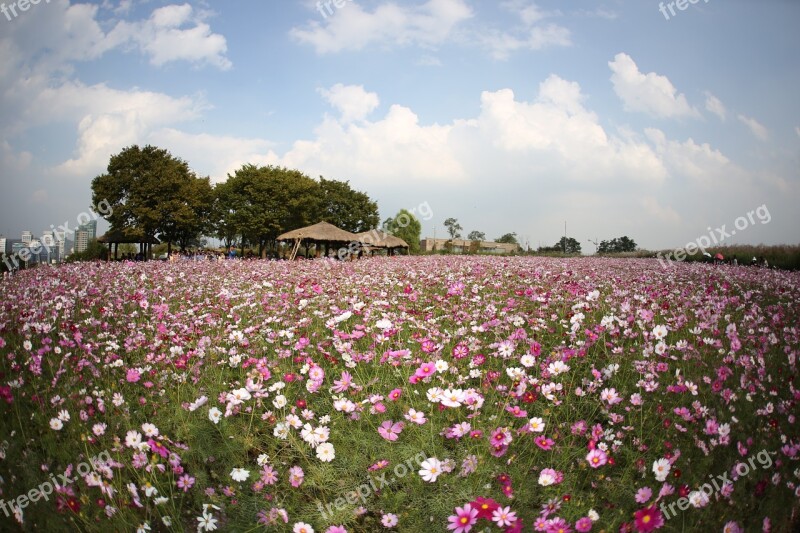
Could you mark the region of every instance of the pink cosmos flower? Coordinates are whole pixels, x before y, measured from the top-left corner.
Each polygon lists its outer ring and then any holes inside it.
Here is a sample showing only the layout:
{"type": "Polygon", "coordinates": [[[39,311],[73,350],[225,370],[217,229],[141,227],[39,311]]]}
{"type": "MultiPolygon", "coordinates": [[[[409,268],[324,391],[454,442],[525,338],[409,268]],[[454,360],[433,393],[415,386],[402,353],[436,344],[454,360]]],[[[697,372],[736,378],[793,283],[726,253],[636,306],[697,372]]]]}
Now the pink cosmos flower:
{"type": "Polygon", "coordinates": [[[147,443],[150,447],[151,451],[158,454],[163,458],[167,458],[169,456],[169,452],[165,446],[159,442],[152,439],[148,439],[147,443]]]}
{"type": "Polygon", "coordinates": [[[195,482],[195,478],[187,474],[183,474],[176,482],[177,487],[181,489],[186,492],[193,486],[195,482]]]}
{"type": "Polygon", "coordinates": [[[595,448],[587,454],[586,459],[589,464],[592,468],[598,468],[603,465],[607,464],[607,456],[605,452],[599,448],[595,448]]]}
{"type": "Polygon", "coordinates": [[[553,440],[544,436],[545,435],[538,435],[534,440],[535,444],[545,451],[550,450],[554,444],[553,440]]]}
{"type": "Polygon", "coordinates": [[[575,530],[580,533],[586,533],[591,531],[593,525],[592,520],[588,517],[581,517],[575,524],[575,530]]]}
{"type": "Polygon", "coordinates": [[[454,533],[468,533],[477,521],[478,511],[472,508],[470,504],[468,503],[461,507],[456,507],[453,515],[448,517],[449,524],[448,524],[447,528],[454,531],[454,533]]]}
{"type": "Polygon", "coordinates": [[[391,420],[387,420],[382,423],[378,428],[378,433],[385,439],[389,441],[393,441],[397,440],[399,435],[404,427],[404,422],[394,422],[391,420]]]}
{"type": "Polygon", "coordinates": [[[304,481],[304,472],[302,468],[298,466],[292,466],[289,470],[289,480],[291,485],[295,488],[299,487],[304,481]]]}
{"type": "Polygon", "coordinates": [[[635,496],[635,501],[640,504],[644,504],[648,502],[652,496],[652,490],[648,487],[641,487],[637,492],[635,496]]]}

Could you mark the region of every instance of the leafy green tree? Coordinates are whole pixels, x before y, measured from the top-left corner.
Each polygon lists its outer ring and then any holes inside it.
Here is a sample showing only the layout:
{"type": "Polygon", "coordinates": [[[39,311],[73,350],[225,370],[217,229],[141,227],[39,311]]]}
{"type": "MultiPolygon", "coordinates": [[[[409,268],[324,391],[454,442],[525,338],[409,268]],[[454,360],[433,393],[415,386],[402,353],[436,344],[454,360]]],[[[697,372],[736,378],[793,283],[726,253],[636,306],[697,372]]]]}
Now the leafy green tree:
{"type": "Polygon", "coordinates": [[[91,239],[87,244],[87,248],[81,252],[75,252],[66,257],[66,262],[90,261],[99,260],[106,260],[109,255],[109,251],[106,246],[95,239],[91,239]]]}
{"type": "Polygon", "coordinates": [[[198,179],[185,161],[173,156],[166,150],[148,145],[142,148],[134,144],[110,158],[106,173],[96,176],[92,182],[92,200],[95,205],[105,202],[109,205],[108,213],[103,215],[111,225],[111,231],[134,229],[149,238],[158,237],[168,242],[168,247],[174,242],[186,241],[190,236],[195,237],[205,229],[211,200],[209,179],[198,179]]]}
{"type": "Polygon", "coordinates": [[[401,209],[394,218],[390,217],[384,220],[382,228],[383,230],[404,240],[409,246],[409,254],[418,254],[420,249],[421,229],[421,223],[411,212],[405,209],[401,209]]]}
{"type": "Polygon", "coordinates": [[[444,226],[446,227],[451,239],[455,239],[461,237],[460,231],[463,229],[456,219],[451,217],[452,218],[447,218],[444,222],[444,226]]]}
{"type": "Polygon", "coordinates": [[[476,230],[472,230],[467,236],[468,240],[473,241],[485,241],[486,239],[485,233],[476,230]]]}
{"type": "Polygon", "coordinates": [[[220,206],[223,211],[227,209],[225,220],[243,240],[258,249],[258,254],[263,257],[268,248],[275,248],[277,236],[286,231],[314,223],[320,208],[320,184],[299,171],[274,166],[258,167],[248,163],[228,177],[227,185],[223,189],[227,205],[220,206]]]}
{"type": "Polygon", "coordinates": [[[638,245],[633,240],[626,236],[623,236],[619,238],[615,238],[610,241],[603,240],[598,247],[597,253],[603,254],[606,253],[620,253],[636,251],[638,245]]]}
{"type": "Polygon", "coordinates": [[[352,189],[347,181],[329,180],[320,176],[320,195],[319,218],[347,231],[358,233],[377,227],[379,220],[377,203],[371,199],[366,193],[352,189]]]}
{"type": "Polygon", "coordinates": [[[500,243],[515,244],[519,245],[515,232],[507,233],[496,239],[495,242],[500,243]]]}
{"type": "Polygon", "coordinates": [[[577,254],[581,253],[581,247],[580,243],[576,239],[569,237],[562,237],[549,251],[563,252],[569,254],[577,254]]]}

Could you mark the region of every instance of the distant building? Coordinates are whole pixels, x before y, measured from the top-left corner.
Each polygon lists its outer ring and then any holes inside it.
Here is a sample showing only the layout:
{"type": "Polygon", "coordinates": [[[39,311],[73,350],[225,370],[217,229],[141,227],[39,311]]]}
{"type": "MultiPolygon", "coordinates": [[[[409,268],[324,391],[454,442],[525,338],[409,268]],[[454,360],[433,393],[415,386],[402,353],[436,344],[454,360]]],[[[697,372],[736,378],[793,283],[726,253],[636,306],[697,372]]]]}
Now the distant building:
{"type": "Polygon", "coordinates": [[[56,241],[56,245],[58,252],[59,261],[63,261],[65,257],[66,239],[66,231],[54,231],[54,237],[56,241]]]}
{"type": "Polygon", "coordinates": [[[92,221],[79,225],[75,233],[74,252],[79,253],[86,250],[90,241],[96,238],[97,221],[92,221]]]}
{"type": "Polygon", "coordinates": [[[32,232],[30,231],[23,231],[21,237],[22,242],[26,244],[30,243],[33,237],[32,232]]]}
{"type": "Polygon", "coordinates": [[[7,253],[6,248],[7,244],[7,240],[4,236],[0,236],[0,255],[3,255],[7,253]]]}
{"type": "Polygon", "coordinates": [[[44,251],[47,256],[46,260],[51,263],[60,261],[59,249],[58,248],[58,243],[55,238],[55,232],[47,230],[42,233],[41,242],[45,249],[44,251]]]}
{"type": "Polygon", "coordinates": [[[422,252],[429,252],[445,250],[449,250],[455,253],[479,253],[502,254],[508,254],[516,252],[520,250],[519,244],[501,243],[486,241],[474,241],[463,239],[441,239],[425,238],[420,241],[420,248],[422,252]]]}

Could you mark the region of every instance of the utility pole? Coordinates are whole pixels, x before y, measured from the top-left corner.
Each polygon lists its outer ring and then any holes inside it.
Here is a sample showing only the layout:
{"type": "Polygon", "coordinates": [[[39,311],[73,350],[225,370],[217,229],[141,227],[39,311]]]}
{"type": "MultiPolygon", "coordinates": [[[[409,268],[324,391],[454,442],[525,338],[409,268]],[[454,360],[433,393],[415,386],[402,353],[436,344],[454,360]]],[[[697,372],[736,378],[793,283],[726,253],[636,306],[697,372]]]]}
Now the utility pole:
{"type": "Polygon", "coordinates": [[[567,232],[567,223],[565,219],[564,241],[563,242],[563,252],[566,256],[566,252],[567,232]]]}

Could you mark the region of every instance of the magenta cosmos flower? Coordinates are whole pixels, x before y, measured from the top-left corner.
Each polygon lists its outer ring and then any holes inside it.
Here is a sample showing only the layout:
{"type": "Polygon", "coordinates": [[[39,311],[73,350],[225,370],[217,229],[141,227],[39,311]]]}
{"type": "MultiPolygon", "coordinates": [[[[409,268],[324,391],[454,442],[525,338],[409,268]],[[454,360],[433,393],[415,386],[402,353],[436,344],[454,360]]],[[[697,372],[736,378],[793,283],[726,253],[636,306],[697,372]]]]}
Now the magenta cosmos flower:
{"type": "Polygon", "coordinates": [[[449,523],[447,527],[455,533],[467,533],[471,530],[473,525],[477,522],[478,510],[474,508],[468,503],[461,507],[456,507],[453,515],[449,516],[448,519],[449,523]]]}
{"type": "Polygon", "coordinates": [[[660,528],[664,525],[664,519],[659,509],[653,505],[635,512],[635,526],[638,533],[648,533],[660,528]]]}

